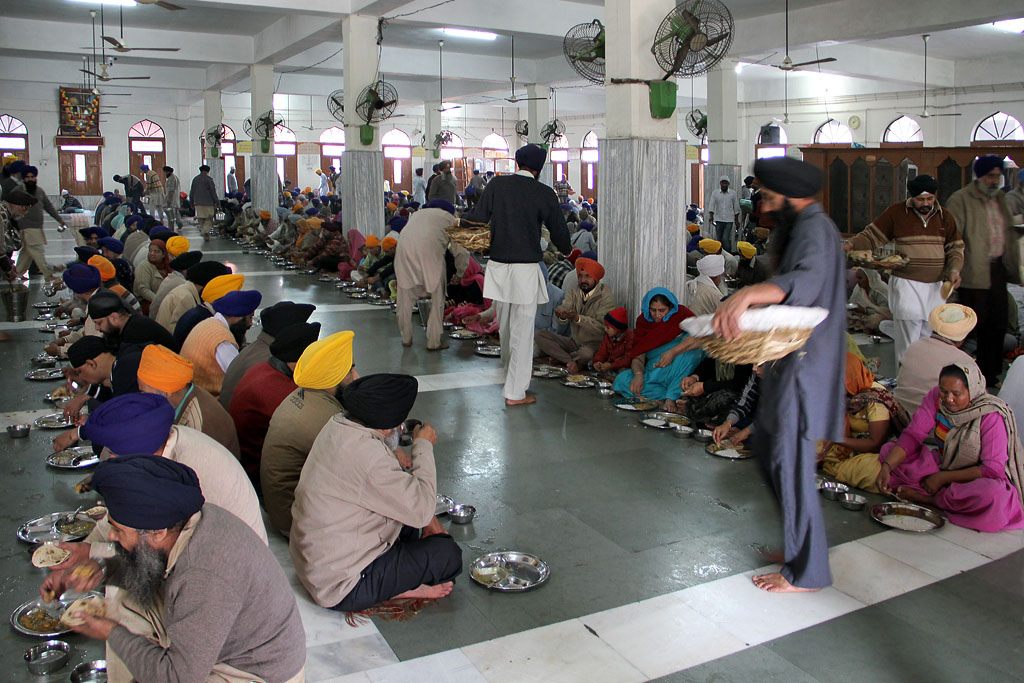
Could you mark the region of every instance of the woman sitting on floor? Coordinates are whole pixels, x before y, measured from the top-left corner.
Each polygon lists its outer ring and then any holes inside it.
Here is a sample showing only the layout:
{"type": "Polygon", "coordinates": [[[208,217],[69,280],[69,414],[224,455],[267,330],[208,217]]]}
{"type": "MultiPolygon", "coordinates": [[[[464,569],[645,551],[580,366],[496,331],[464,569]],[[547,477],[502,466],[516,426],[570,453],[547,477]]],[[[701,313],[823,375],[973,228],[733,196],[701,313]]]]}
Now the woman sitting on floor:
{"type": "Polygon", "coordinates": [[[870,333],[877,333],[880,321],[893,319],[892,314],[888,306],[888,286],[882,280],[878,271],[859,268],[856,271],[856,283],[848,302],[856,306],[848,312],[848,324],[850,329],[861,332],[870,333]]]}
{"type": "Polygon", "coordinates": [[[743,390],[752,371],[752,365],[733,365],[710,357],[703,360],[692,373],[681,381],[682,396],[679,400],[666,399],[664,407],[666,411],[686,414],[696,423],[718,425],[726,418],[732,405],[736,402],[743,390]]]}
{"type": "Polygon", "coordinates": [[[360,262],[363,257],[366,243],[366,239],[359,229],[352,228],[347,231],[347,235],[348,257],[339,262],[338,267],[338,277],[342,280],[349,280],[352,274],[358,267],[360,262]]]}
{"type": "Polygon", "coordinates": [[[1006,529],[1024,528],[1024,455],[1015,417],[1005,402],[987,392],[985,378],[974,363],[956,363],[941,370],[938,386],[929,392],[899,440],[882,448],[877,486],[882,493],[893,493],[908,501],[934,506],[944,511],[952,523],[979,531],[994,532],[1006,529]],[[941,445],[938,451],[925,446],[924,440],[932,435],[941,445]]]}
{"type": "Polygon", "coordinates": [[[845,381],[847,400],[846,439],[840,443],[821,441],[818,446],[818,454],[823,472],[843,483],[874,492],[879,465],[876,455],[888,439],[899,434],[909,424],[909,416],[890,391],[880,384],[874,381],[874,377],[857,355],[847,352],[845,381]]]}
{"type": "Polygon", "coordinates": [[[681,385],[682,379],[690,374],[705,356],[702,350],[696,349],[672,356],[668,362],[663,363],[663,354],[673,349],[685,335],[679,328],[680,322],[694,315],[688,308],[681,306],[673,293],[663,287],[656,287],[646,294],[641,305],[641,313],[635,322],[631,368],[620,372],[616,377],[612,388],[626,396],[641,396],[655,400],[678,399],[682,394],[681,385]]]}

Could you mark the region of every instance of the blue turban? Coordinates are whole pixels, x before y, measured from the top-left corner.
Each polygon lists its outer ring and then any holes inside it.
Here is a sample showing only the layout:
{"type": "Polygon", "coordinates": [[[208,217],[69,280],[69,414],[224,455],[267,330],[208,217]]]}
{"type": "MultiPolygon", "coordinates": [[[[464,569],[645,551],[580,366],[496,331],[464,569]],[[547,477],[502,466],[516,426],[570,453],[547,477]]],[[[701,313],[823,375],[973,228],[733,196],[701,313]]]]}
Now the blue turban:
{"type": "Polygon", "coordinates": [[[80,294],[97,289],[102,283],[99,271],[96,267],[83,263],[73,263],[63,272],[62,277],[66,285],[76,294],[80,294]]]}
{"type": "Polygon", "coordinates": [[[315,207],[311,207],[307,209],[306,208],[305,214],[308,216],[312,216],[310,217],[317,215],[319,212],[319,208],[315,207]]]}
{"type": "Polygon", "coordinates": [[[596,251],[591,250],[582,253],[579,258],[581,259],[584,258],[590,259],[596,261],[598,260],[598,256],[596,251]]]}
{"type": "Polygon", "coordinates": [[[18,159],[8,164],[8,168],[9,172],[13,174],[18,173],[23,173],[24,170],[28,165],[24,160],[18,159]]]}
{"type": "Polygon", "coordinates": [[[124,244],[119,240],[113,237],[103,237],[97,242],[101,247],[117,254],[123,254],[124,244]]]}
{"type": "Polygon", "coordinates": [[[426,203],[423,208],[427,209],[430,208],[435,208],[442,209],[454,215],[456,209],[454,205],[446,200],[442,199],[435,199],[426,203]]]}
{"type": "Polygon", "coordinates": [[[467,196],[475,196],[477,189],[474,185],[469,185],[465,188],[464,195],[467,196]]]}
{"type": "Polygon", "coordinates": [[[125,219],[124,224],[129,227],[137,223],[141,223],[143,220],[142,216],[136,214],[130,216],[125,219]]]}
{"type": "Polygon", "coordinates": [[[595,228],[594,223],[588,221],[584,221],[579,224],[579,228],[587,231],[591,231],[595,228]]]}
{"type": "Polygon", "coordinates": [[[187,520],[202,508],[205,502],[197,475],[190,467],[163,457],[151,455],[128,455],[111,459],[99,464],[92,474],[92,485],[103,498],[111,519],[124,526],[139,530],[152,530],[167,529],[187,520]]]}
{"type": "Polygon", "coordinates": [[[101,227],[95,226],[79,229],[79,233],[86,238],[94,236],[101,238],[109,237],[109,233],[101,227]]]}
{"type": "Polygon", "coordinates": [[[545,149],[533,143],[522,146],[515,152],[515,161],[520,167],[538,172],[542,170],[547,157],[547,153],[545,149]]]}
{"type": "Polygon", "coordinates": [[[1022,169],[1018,172],[1017,177],[1018,183],[1024,183],[1024,169],[1022,169]]]}
{"type": "Polygon", "coordinates": [[[74,247],[74,251],[78,254],[80,264],[86,264],[91,256],[100,255],[100,251],[94,247],[87,245],[74,247]]]}
{"type": "Polygon", "coordinates": [[[175,409],[163,395],[135,392],[117,396],[100,404],[90,415],[79,431],[81,437],[105,447],[117,455],[137,453],[156,453],[166,442],[175,418],[175,409]]]}
{"type": "Polygon", "coordinates": [[[1003,168],[1003,158],[997,155],[991,154],[982,156],[975,160],[973,168],[976,178],[980,178],[993,170],[1003,168]]]}
{"type": "Polygon", "coordinates": [[[396,232],[400,232],[405,227],[407,223],[407,219],[400,216],[394,216],[389,222],[389,227],[396,232]]]}
{"type": "Polygon", "coordinates": [[[27,165],[22,168],[21,173],[23,176],[29,174],[38,176],[38,168],[31,165],[27,165]]]}
{"type": "Polygon", "coordinates": [[[115,196],[113,192],[103,192],[103,197],[107,199],[108,199],[115,196]]]}
{"type": "Polygon", "coordinates": [[[226,317],[244,317],[253,314],[260,304],[262,299],[260,292],[256,290],[239,290],[230,292],[215,300],[212,304],[214,311],[226,317]]]}

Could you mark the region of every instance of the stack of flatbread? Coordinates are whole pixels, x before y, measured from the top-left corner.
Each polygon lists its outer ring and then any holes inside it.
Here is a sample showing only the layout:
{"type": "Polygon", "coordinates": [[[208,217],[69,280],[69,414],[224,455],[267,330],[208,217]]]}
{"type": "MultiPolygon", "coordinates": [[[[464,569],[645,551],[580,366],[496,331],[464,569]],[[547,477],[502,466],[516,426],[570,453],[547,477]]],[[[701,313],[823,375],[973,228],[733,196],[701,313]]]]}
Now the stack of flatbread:
{"type": "Polygon", "coordinates": [[[39,547],[33,552],[31,561],[33,565],[38,568],[45,568],[58,565],[65,561],[72,553],[55,545],[51,544],[44,544],[39,547]]]}

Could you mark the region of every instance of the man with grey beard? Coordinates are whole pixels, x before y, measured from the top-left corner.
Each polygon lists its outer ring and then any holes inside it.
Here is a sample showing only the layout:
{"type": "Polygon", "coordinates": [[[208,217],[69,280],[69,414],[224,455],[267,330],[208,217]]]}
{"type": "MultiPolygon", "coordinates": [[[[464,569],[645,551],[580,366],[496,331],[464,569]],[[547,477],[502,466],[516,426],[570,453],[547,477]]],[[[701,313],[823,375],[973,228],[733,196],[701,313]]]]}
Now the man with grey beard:
{"type": "Polygon", "coordinates": [[[1016,281],[1019,276],[1019,250],[1017,246],[1017,233],[1012,229],[1013,221],[1006,196],[1001,190],[1004,183],[1002,156],[984,155],[975,160],[973,170],[976,179],[950,196],[945,208],[955,217],[965,244],[965,261],[961,274],[962,284],[959,290],[959,301],[976,312],[977,362],[990,387],[997,386],[1003,371],[1002,345],[1008,317],[1008,294],[1006,284],[1009,275],[1016,281]]]}
{"type": "Polygon", "coordinates": [[[100,572],[94,560],[52,572],[39,590],[45,599],[66,589],[92,590],[106,574],[110,582],[120,586],[140,609],[128,616],[109,610],[105,616],[93,616],[83,611],[71,614],[83,623],[72,628],[88,637],[105,640],[119,661],[107,663],[109,681],[252,681],[295,683],[304,680],[305,637],[294,594],[278,562],[263,541],[239,519],[221,508],[205,502],[197,475],[191,468],[160,456],[133,455],[108,459],[95,469],[91,484],[106,502],[111,541],[118,543],[118,552],[100,572]],[[134,620],[129,630],[126,616],[134,620]]]}

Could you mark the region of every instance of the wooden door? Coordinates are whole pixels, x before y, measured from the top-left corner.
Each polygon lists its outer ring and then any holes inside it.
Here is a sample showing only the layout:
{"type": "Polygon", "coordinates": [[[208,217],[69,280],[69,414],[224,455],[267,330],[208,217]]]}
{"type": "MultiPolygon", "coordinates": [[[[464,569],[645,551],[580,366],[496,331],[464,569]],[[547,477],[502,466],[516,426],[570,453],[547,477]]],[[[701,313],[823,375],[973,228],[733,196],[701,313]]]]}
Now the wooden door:
{"type": "Polygon", "coordinates": [[[160,152],[129,152],[130,174],[134,175],[145,182],[145,176],[141,168],[141,164],[147,164],[151,169],[159,172],[166,164],[166,153],[162,151],[160,152]]]}
{"type": "Polygon", "coordinates": [[[102,153],[98,151],[68,151],[58,150],[58,157],[60,188],[68,190],[71,194],[79,196],[92,195],[101,195],[103,191],[102,174],[102,153]],[[84,170],[84,180],[79,180],[82,176],[84,170]]]}
{"type": "Polygon", "coordinates": [[[704,187],[704,173],[705,167],[703,163],[699,162],[692,162],[690,177],[691,178],[690,199],[688,203],[695,203],[703,209],[704,187]]]}
{"type": "Polygon", "coordinates": [[[246,179],[245,164],[245,157],[234,155],[234,166],[236,170],[236,175],[240,191],[243,186],[246,179]]]}
{"type": "MultiPolygon", "coordinates": [[[[286,179],[292,181],[297,187],[297,180],[298,176],[297,167],[297,155],[281,155],[277,157],[277,170],[282,182],[286,179]]],[[[301,191],[305,186],[302,186],[297,188],[301,191]]]]}
{"type": "Polygon", "coordinates": [[[390,183],[391,192],[398,192],[405,190],[411,193],[412,189],[411,183],[412,167],[412,163],[411,159],[400,159],[386,158],[383,160],[384,172],[384,180],[390,183]]]}
{"type": "Polygon", "coordinates": [[[552,166],[553,182],[559,182],[563,180],[568,181],[568,162],[553,162],[552,166]]]}
{"type": "Polygon", "coordinates": [[[329,174],[329,167],[334,166],[337,172],[341,172],[343,161],[343,155],[335,156],[330,156],[321,154],[320,159],[320,167],[323,172],[329,174]]]}
{"type": "Polygon", "coordinates": [[[452,171],[456,178],[457,193],[462,193],[467,185],[471,172],[469,164],[465,158],[461,158],[452,160],[452,171]]]}
{"type": "Polygon", "coordinates": [[[598,202],[598,180],[597,163],[581,162],[581,179],[579,192],[581,196],[588,200],[592,198],[598,202]]]}

